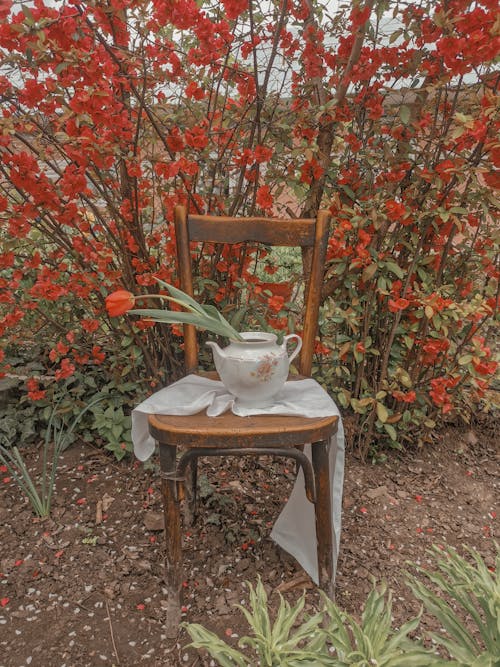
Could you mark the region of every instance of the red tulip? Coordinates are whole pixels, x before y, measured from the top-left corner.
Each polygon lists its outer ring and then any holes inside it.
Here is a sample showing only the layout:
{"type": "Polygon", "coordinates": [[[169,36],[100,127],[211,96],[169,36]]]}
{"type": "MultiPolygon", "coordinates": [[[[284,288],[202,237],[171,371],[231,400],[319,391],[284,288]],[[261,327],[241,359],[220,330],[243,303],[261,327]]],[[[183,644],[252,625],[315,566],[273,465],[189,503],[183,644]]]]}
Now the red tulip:
{"type": "Polygon", "coordinates": [[[131,292],[124,290],[118,290],[106,296],[106,308],[110,316],[117,316],[122,315],[135,306],[135,297],[131,292]]]}

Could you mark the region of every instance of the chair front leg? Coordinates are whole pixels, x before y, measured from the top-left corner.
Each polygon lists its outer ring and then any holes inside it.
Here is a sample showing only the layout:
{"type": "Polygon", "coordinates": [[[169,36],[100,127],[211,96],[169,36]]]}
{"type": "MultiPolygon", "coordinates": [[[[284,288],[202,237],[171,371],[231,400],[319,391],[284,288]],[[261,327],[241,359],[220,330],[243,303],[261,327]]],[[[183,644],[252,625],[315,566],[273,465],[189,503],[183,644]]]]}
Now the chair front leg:
{"type": "Polygon", "coordinates": [[[333,576],[333,542],[331,496],[329,466],[329,443],[325,441],[312,443],[312,461],[314,472],[316,491],[315,513],[317,544],[317,557],[318,563],[319,585],[332,600],[334,595],[333,576]]]}
{"type": "Polygon", "coordinates": [[[197,508],[197,482],[198,458],[194,457],[190,462],[186,472],[186,477],[184,487],[185,496],[183,505],[184,509],[184,518],[186,525],[193,526],[196,520],[197,508]]]}
{"type": "Polygon", "coordinates": [[[165,629],[167,637],[174,638],[178,634],[181,615],[182,589],[182,540],[181,531],[180,500],[178,494],[176,475],[176,446],[160,444],[160,455],[161,483],[164,512],[166,552],[165,557],[165,581],[167,592],[167,603],[165,629]]]}

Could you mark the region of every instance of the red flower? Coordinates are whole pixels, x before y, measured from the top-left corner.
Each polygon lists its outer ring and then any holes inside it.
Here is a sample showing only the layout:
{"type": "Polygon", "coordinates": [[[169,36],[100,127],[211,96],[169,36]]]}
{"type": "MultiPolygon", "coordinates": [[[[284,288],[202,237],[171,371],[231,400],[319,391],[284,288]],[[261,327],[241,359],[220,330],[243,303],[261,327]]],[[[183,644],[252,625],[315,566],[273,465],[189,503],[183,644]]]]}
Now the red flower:
{"type": "Polygon", "coordinates": [[[475,369],[478,374],[487,376],[488,375],[493,375],[496,371],[498,364],[494,361],[487,362],[483,360],[479,360],[473,359],[472,362],[475,369]]]}
{"type": "Polygon", "coordinates": [[[173,152],[178,152],[184,150],[184,141],[182,137],[178,128],[175,127],[171,129],[169,136],[167,136],[166,141],[169,149],[173,152]]]}
{"type": "Polygon", "coordinates": [[[388,307],[391,312],[397,312],[397,311],[406,309],[410,304],[410,303],[407,299],[401,298],[399,298],[394,300],[389,298],[388,307]]]}
{"type": "Polygon", "coordinates": [[[191,129],[186,130],[185,134],[186,142],[192,148],[200,150],[206,147],[208,143],[208,138],[203,128],[198,126],[196,126],[191,129]]]}
{"type": "Polygon", "coordinates": [[[191,81],[185,89],[185,93],[188,98],[193,98],[197,100],[201,100],[205,97],[205,93],[203,89],[196,84],[198,83],[191,81]]]}
{"type": "Polygon", "coordinates": [[[99,327],[99,321],[95,319],[90,318],[86,318],[81,321],[82,328],[89,333],[95,332],[99,327]]]}
{"type": "Polygon", "coordinates": [[[450,377],[441,377],[437,378],[431,379],[430,383],[432,388],[429,392],[434,404],[442,409],[442,412],[445,414],[451,411],[453,407],[447,390],[452,389],[459,383],[460,379],[459,377],[454,378],[450,377]]]}
{"type": "Polygon", "coordinates": [[[406,225],[411,224],[412,221],[406,208],[403,204],[398,202],[394,200],[388,200],[385,204],[386,213],[389,220],[396,222],[400,222],[401,224],[406,225]]]}
{"type": "Polygon", "coordinates": [[[239,15],[245,11],[248,7],[248,0],[222,0],[227,18],[231,20],[237,19],[239,15]]]}
{"type": "Polygon", "coordinates": [[[11,10],[12,2],[12,0],[0,0],[0,20],[4,20],[8,17],[11,10]]]}
{"type": "Polygon", "coordinates": [[[273,198],[270,192],[269,186],[263,184],[257,191],[256,199],[257,203],[261,208],[266,210],[271,208],[273,204],[273,198]]]}
{"type": "Polygon", "coordinates": [[[270,291],[273,296],[279,296],[283,297],[286,301],[290,300],[292,293],[293,285],[288,282],[263,282],[258,286],[256,287],[255,292],[259,300],[263,301],[267,300],[266,295],[262,295],[262,291],[270,291]]]}
{"type": "Polygon", "coordinates": [[[124,290],[117,290],[106,297],[106,308],[109,315],[113,317],[125,314],[127,312],[135,305],[135,297],[131,292],[124,290]]]}
{"type": "Polygon", "coordinates": [[[268,303],[269,308],[275,312],[277,313],[281,311],[284,305],[284,300],[283,296],[275,295],[273,295],[273,296],[269,298],[268,303]]]}
{"type": "Polygon", "coordinates": [[[273,154],[273,149],[269,148],[259,145],[255,147],[254,153],[255,161],[259,163],[266,162],[270,160],[273,154]]]}
{"type": "Polygon", "coordinates": [[[64,379],[71,376],[75,372],[75,368],[74,364],[72,364],[68,358],[63,358],[60,363],[60,368],[55,371],[55,376],[56,380],[64,379]]]}
{"type": "Polygon", "coordinates": [[[323,174],[323,169],[316,159],[312,158],[311,160],[307,160],[300,168],[301,174],[300,181],[305,183],[310,184],[314,181],[318,180],[323,174]]]}
{"type": "Polygon", "coordinates": [[[31,400],[36,401],[45,398],[46,391],[40,389],[38,381],[34,378],[27,379],[28,396],[31,400]]]}
{"type": "Polygon", "coordinates": [[[406,393],[398,390],[392,391],[392,396],[398,401],[407,403],[411,403],[415,402],[416,398],[416,391],[410,391],[406,393]]]}

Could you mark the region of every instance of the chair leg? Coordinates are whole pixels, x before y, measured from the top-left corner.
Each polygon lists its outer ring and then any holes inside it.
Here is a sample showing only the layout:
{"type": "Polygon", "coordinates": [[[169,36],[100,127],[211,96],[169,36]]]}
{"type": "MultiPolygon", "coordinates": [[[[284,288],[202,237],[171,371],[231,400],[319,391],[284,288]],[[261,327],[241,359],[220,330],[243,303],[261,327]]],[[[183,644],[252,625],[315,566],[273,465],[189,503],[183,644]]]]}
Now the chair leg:
{"type": "Polygon", "coordinates": [[[333,578],[333,544],[331,498],[329,467],[329,442],[321,441],[312,444],[312,462],[314,471],[316,490],[315,514],[316,526],[319,585],[332,600],[334,593],[333,578]]]}
{"type": "Polygon", "coordinates": [[[191,526],[195,523],[197,510],[197,481],[198,459],[194,458],[190,462],[186,472],[186,481],[184,486],[185,492],[185,497],[183,505],[184,511],[184,518],[187,525],[191,526]]]}
{"type": "Polygon", "coordinates": [[[162,493],[164,509],[166,553],[165,558],[165,581],[167,592],[167,603],[165,629],[167,637],[172,638],[176,637],[178,633],[181,615],[182,575],[182,548],[180,503],[177,491],[176,470],[176,447],[160,444],[160,464],[162,476],[162,493]]]}

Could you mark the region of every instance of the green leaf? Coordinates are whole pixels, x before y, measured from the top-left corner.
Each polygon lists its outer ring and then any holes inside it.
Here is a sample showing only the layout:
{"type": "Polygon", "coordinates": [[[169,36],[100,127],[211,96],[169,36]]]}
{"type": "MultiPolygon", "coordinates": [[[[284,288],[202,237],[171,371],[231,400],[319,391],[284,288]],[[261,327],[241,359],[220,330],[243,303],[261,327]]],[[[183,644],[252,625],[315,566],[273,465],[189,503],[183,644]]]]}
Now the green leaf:
{"type": "Polygon", "coordinates": [[[376,410],[378,419],[379,419],[384,425],[387,420],[389,416],[388,410],[387,409],[382,403],[378,402],[376,404],[376,410]]]}
{"type": "Polygon", "coordinates": [[[343,184],[339,186],[349,197],[351,200],[356,201],[357,198],[355,193],[354,192],[348,185],[343,184]]]}
{"type": "Polygon", "coordinates": [[[190,623],[183,625],[192,639],[190,646],[199,649],[205,649],[212,657],[216,659],[221,667],[247,667],[248,662],[244,654],[231,647],[222,640],[216,635],[197,624],[190,623]]]}
{"type": "Polygon", "coordinates": [[[190,306],[195,310],[199,312],[203,312],[202,307],[191,296],[179,289],[170,284],[163,281],[157,278],[157,282],[165,289],[176,299],[181,303],[186,304],[190,306]]]}
{"type": "Polygon", "coordinates": [[[205,314],[191,313],[176,311],[163,311],[155,309],[135,309],[128,312],[129,314],[136,315],[149,320],[160,323],[175,324],[191,324],[195,326],[223,336],[230,337],[240,338],[239,334],[218,320],[216,321],[205,314]]]}
{"type": "Polygon", "coordinates": [[[451,653],[453,657],[463,662],[470,662],[478,653],[478,646],[471,634],[466,629],[455,612],[451,608],[447,603],[440,598],[430,589],[425,586],[420,582],[412,578],[410,582],[410,587],[415,596],[423,602],[428,611],[434,615],[439,621],[443,628],[448,632],[452,639],[436,635],[435,640],[445,646],[451,653]]]}
{"type": "Polygon", "coordinates": [[[400,279],[404,279],[404,272],[395,262],[389,261],[387,262],[386,263],[386,267],[395,275],[400,279]]]}
{"type": "Polygon", "coordinates": [[[377,263],[373,262],[364,269],[362,275],[362,281],[367,282],[373,278],[376,272],[378,267],[377,263]]]}
{"type": "Polygon", "coordinates": [[[26,18],[25,24],[30,25],[30,26],[34,24],[35,20],[32,13],[30,8],[25,4],[22,4],[21,9],[26,18]]]}
{"type": "Polygon", "coordinates": [[[396,30],[390,35],[389,41],[389,44],[393,44],[401,36],[403,31],[400,29],[396,30]]]}
{"type": "Polygon", "coordinates": [[[401,120],[401,121],[404,125],[408,125],[411,117],[411,111],[409,107],[405,105],[401,105],[400,110],[399,108],[399,113],[401,120]]]}
{"type": "Polygon", "coordinates": [[[458,362],[459,365],[465,365],[469,364],[472,360],[473,359],[473,355],[471,354],[466,354],[459,357],[458,362]]]}
{"type": "Polygon", "coordinates": [[[397,442],[397,432],[393,425],[385,423],[384,424],[384,428],[385,430],[393,441],[397,442]]]}

